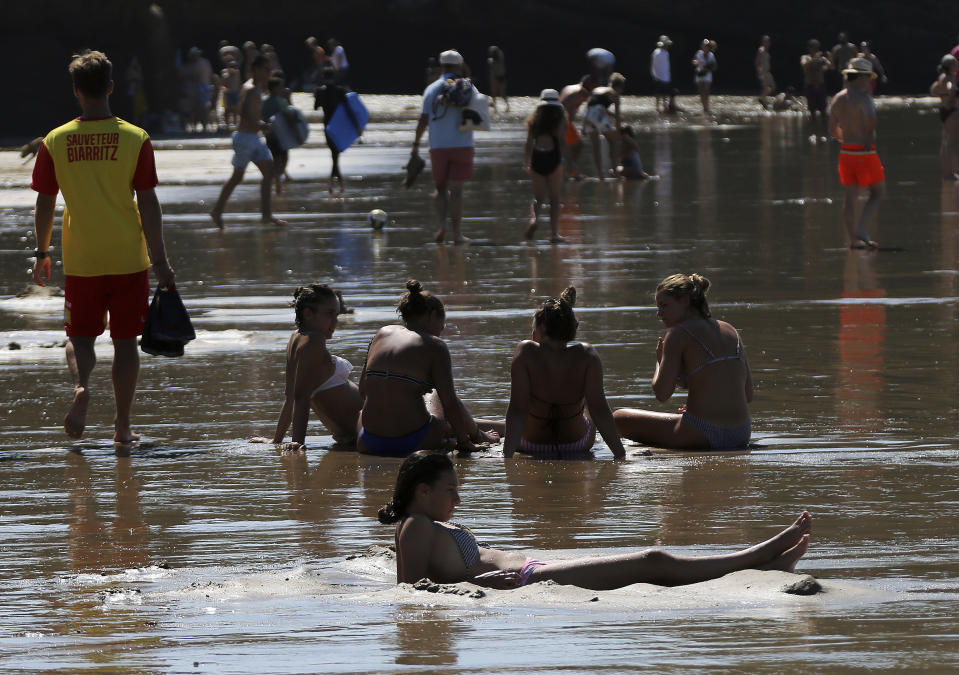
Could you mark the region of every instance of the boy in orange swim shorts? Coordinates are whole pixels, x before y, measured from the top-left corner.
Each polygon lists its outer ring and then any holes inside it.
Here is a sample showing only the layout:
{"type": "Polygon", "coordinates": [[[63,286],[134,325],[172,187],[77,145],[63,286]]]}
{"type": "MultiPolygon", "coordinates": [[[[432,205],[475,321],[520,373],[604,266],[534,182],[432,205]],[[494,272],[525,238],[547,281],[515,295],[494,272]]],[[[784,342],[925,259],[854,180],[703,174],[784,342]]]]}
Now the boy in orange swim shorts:
{"type": "Polygon", "coordinates": [[[876,216],[879,204],[885,193],[885,175],[875,147],[876,113],[871,91],[871,82],[876,76],[868,59],[854,57],[842,72],[845,79],[845,88],[834,96],[830,107],[829,131],[841,144],[838,166],[840,181],[844,188],[843,218],[849,236],[851,248],[878,249],[878,243],[868,237],[866,225],[876,216]],[[869,197],[857,222],[855,215],[855,210],[860,188],[869,189],[869,197]]]}

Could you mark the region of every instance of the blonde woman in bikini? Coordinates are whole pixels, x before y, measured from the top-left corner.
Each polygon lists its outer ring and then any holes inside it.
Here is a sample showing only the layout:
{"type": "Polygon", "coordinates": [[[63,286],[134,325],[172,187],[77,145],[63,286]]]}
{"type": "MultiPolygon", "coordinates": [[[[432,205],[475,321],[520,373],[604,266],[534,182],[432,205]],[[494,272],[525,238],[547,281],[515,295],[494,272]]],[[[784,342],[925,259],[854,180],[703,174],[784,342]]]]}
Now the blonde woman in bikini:
{"type": "Polygon", "coordinates": [[[812,517],[804,511],[792,524],[777,535],[756,545],[731,553],[703,556],[675,555],[661,549],[647,549],[626,553],[547,562],[529,557],[523,551],[495,549],[480,543],[468,528],[449,521],[460,502],[457,476],[449,456],[418,451],[406,458],[399,471],[393,497],[377,514],[382,524],[395,524],[396,583],[414,583],[425,578],[440,583],[469,582],[490,588],[509,589],[543,581],[595,590],[610,590],[638,583],[677,586],[715,579],[735,571],[750,569],[791,571],[807,550],[812,529],[812,517]]]}
{"type": "Polygon", "coordinates": [[[657,315],[667,328],[666,336],[659,338],[656,352],[657,362],[651,385],[658,400],[665,403],[679,386],[688,388],[687,403],[678,414],[635,409],[615,410],[614,418],[621,435],[634,441],[658,447],[693,450],[744,448],[749,441],[751,428],[748,406],[753,396],[753,385],[745,350],[737,330],[729,323],[712,318],[705,295],[710,285],[708,279],[699,275],[674,274],[663,280],[656,289],[657,315]]]}

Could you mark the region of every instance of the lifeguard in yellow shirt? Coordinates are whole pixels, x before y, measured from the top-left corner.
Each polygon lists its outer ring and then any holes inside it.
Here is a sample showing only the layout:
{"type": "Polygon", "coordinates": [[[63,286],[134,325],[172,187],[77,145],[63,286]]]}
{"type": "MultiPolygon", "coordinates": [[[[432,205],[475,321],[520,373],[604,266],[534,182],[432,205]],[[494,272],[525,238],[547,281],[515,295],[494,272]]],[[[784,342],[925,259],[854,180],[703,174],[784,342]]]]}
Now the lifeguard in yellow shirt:
{"type": "Polygon", "coordinates": [[[115,404],[114,442],[127,444],[140,438],[131,430],[131,412],[139,370],[137,338],[141,333],[148,308],[150,288],[148,269],[152,266],[160,288],[174,288],[174,273],[167,260],[162,231],[161,211],[155,191],[157,180],[152,145],[145,131],[112,115],[108,99],[113,90],[112,64],[101,51],[88,51],[74,57],[69,67],[82,116],[51,131],[44,139],[37,155],[31,186],[37,193],[35,216],[37,246],[33,280],[42,287],[51,277],[50,246],[57,192],[62,192],[65,203],[62,226],[62,260],[64,273],[66,354],[74,385],[74,398],[64,423],[66,434],[75,440],[83,436],[90,396],[89,378],[96,361],[93,343],[109,324],[114,350],[112,373],[115,404]]]}

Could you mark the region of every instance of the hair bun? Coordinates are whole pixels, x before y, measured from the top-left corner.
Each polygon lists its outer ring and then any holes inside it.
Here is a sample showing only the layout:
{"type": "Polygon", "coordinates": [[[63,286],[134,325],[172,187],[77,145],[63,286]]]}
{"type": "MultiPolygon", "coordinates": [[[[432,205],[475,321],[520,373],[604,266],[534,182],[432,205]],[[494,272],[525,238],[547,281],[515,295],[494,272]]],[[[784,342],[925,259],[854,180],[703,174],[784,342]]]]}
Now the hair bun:
{"type": "Polygon", "coordinates": [[[574,307],[575,305],[577,295],[576,290],[574,286],[569,286],[561,293],[560,298],[561,300],[566,302],[570,307],[574,307]]]}
{"type": "Polygon", "coordinates": [[[411,279],[406,282],[406,287],[408,291],[412,294],[418,294],[422,292],[422,286],[418,280],[411,279]]]}
{"type": "Polygon", "coordinates": [[[704,295],[710,286],[709,280],[705,277],[699,274],[691,274],[690,277],[691,281],[700,288],[704,295]]]}
{"type": "Polygon", "coordinates": [[[301,286],[299,286],[294,289],[293,294],[294,299],[297,299],[301,293],[305,290],[305,287],[301,286]]]}

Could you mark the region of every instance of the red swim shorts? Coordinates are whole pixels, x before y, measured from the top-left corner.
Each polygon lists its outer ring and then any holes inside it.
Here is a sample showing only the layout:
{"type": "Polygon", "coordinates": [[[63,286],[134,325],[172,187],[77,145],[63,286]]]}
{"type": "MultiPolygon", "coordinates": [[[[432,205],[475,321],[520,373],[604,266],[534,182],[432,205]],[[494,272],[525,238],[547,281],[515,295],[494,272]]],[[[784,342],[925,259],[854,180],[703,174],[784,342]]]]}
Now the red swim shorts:
{"type": "Polygon", "coordinates": [[[567,125],[565,138],[567,145],[573,145],[581,141],[581,136],[579,132],[570,120],[567,125]]]}
{"type": "Polygon", "coordinates": [[[130,274],[86,277],[70,275],[65,276],[65,300],[64,323],[68,337],[95,337],[101,335],[107,325],[107,313],[109,317],[110,335],[112,339],[133,339],[141,334],[149,304],[150,284],[147,270],[130,274]]]}
{"type": "Polygon", "coordinates": [[[884,182],[884,169],[875,150],[865,151],[862,146],[842,144],[840,152],[838,166],[840,181],[843,186],[851,186],[857,184],[861,187],[865,187],[884,182]]]}
{"type": "Polygon", "coordinates": [[[439,187],[444,186],[450,181],[465,181],[473,178],[473,169],[474,147],[460,147],[458,148],[439,148],[430,150],[431,168],[435,185],[439,187]]]}

